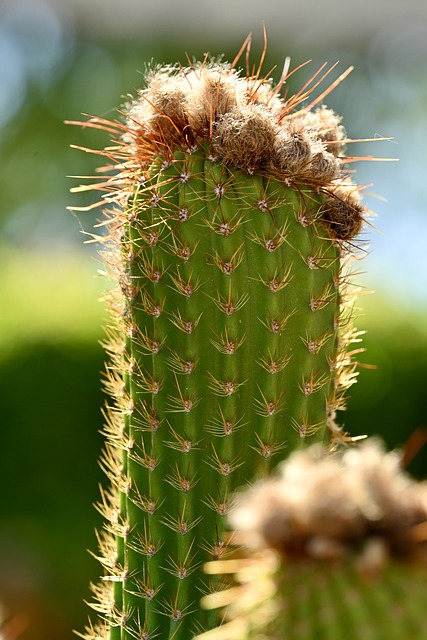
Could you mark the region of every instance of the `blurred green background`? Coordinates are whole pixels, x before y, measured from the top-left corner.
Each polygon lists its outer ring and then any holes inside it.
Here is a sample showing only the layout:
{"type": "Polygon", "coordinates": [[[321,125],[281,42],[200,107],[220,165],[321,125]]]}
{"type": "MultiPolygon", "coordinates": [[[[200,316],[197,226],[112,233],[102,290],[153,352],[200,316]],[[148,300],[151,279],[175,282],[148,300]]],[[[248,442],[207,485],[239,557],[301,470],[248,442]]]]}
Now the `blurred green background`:
{"type": "MultiPolygon", "coordinates": [[[[427,140],[427,5],[421,1],[396,2],[392,0],[346,2],[303,0],[296,4],[273,0],[255,4],[242,0],[160,2],[95,0],[42,1],[2,0],[0,4],[0,451],[0,598],[10,619],[2,637],[8,640],[71,640],[73,628],[82,629],[88,612],[82,600],[89,597],[89,581],[98,579],[98,564],[85,549],[96,550],[95,528],[102,526],[92,503],[98,499],[98,484],[103,481],[97,462],[101,446],[101,391],[103,306],[98,301],[107,284],[98,274],[96,247],[82,243],[96,222],[97,213],[70,214],[66,205],[85,206],[94,200],[90,194],[68,194],[79,181],[66,176],[93,175],[98,163],[96,157],[71,148],[71,144],[100,149],[108,142],[105,134],[64,125],[63,120],[80,119],[82,113],[115,118],[125,96],[142,85],[144,68],[152,61],[186,63],[185,52],[200,59],[206,51],[232,59],[249,31],[254,31],[254,61],[262,49],[262,20],[267,28],[269,48],[265,69],[278,65],[277,77],[286,56],[291,56],[293,67],[310,58],[311,65],[298,73],[294,85],[302,84],[323,62],[341,60],[336,76],[352,63],[356,70],[326,101],[342,115],[351,138],[394,137],[394,141],[352,145],[351,154],[401,158],[399,163],[362,162],[357,165],[358,182],[366,185],[366,204],[378,214],[367,236],[367,256],[360,264],[358,281],[364,292],[375,288],[376,295],[361,296],[358,328],[368,331],[364,340],[367,351],[360,360],[377,368],[362,368],[346,413],[339,417],[351,433],[381,433],[390,447],[403,444],[427,425],[427,272],[425,190],[425,151],[427,140]]],[[[419,477],[427,476],[427,447],[420,449],[408,468],[419,477]]]]}

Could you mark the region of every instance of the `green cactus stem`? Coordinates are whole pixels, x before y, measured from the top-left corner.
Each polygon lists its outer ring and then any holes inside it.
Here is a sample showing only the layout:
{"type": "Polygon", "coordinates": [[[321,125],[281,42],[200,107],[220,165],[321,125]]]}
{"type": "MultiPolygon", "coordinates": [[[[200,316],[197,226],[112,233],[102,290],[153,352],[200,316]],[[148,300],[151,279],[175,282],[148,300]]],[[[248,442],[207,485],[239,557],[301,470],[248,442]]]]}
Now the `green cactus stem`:
{"type": "Polygon", "coordinates": [[[205,597],[204,604],[210,607],[225,607],[227,622],[220,627],[202,634],[197,640],[304,640],[366,637],[372,640],[420,640],[425,637],[427,618],[425,603],[427,552],[427,484],[412,481],[400,468],[400,457],[396,452],[385,454],[376,441],[370,441],[355,449],[348,449],[343,453],[328,455],[317,446],[292,454],[275,476],[240,495],[230,518],[240,542],[247,545],[245,554],[240,547],[239,559],[212,562],[206,567],[209,574],[232,572],[235,582],[233,588],[205,597]]]}
{"type": "MultiPolygon", "coordinates": [[[[148,73],[147,86],[127,108],[123,125],[93,118],[87,126],[106,129],[117,136],[116,146],[101,152],[110,159],[116,174],[98,185],[110,205],[103,224],[108,234],[95,237],[105,245],[104,261],[118,286],[110,295],[112,323],[106,348],[110,357],[105,384],[114,404],[107,411],[105,452],[101,462],[113,488],[103,494],[101,510],[106,520],[106,534],[100,537],[103,587],[94,587],[101,628],[88,628],[87,637],[117,639],[186,638],[214,624],[215,616],[200,610],[199,597],[221,587],[204,576],[200,564],[227,554],[224,525],[234,491],[241,485],[267,474],[288,452],[315,441],[322,442],[345,438],[333,420],[337,409],[342,409],[345,390],[355,379],[355,366],[346,345],[357,337],[348,324],[345,265],[366,213],[359,201],[359,189],[345,173],[345,134],[338,117],[313,99],[309,104],[310,84],[288,99],[278,97],[286,76],[275,86],[258,71],[242,77],[233,65],[205,62],[187,67],[164,67],[148,73]]],[[[328,74],[318,71],[310,81],[314,87],[328,74]]]]}

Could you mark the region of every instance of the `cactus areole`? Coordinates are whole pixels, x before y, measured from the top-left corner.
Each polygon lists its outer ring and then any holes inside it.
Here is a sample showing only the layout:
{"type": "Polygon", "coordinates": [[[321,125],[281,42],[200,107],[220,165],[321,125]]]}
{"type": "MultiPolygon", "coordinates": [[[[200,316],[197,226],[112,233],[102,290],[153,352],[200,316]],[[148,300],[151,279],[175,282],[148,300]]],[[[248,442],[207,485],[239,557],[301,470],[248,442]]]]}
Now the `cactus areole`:
{"type": "Polygon", "coordinates": [[[279,95],[287,79],[286,73],[276,86],[258,70],[242,74],[232,65],[205,61],[199,64],[155,69],[148,74],[146,87],[126,110],[126,121],[116,124],[94,117],[86,124],[111,131],[117,145],[100,152],[111,160],[114,174],[98,185],[109,205],[104,222],[103,259],[118,288],[109,294],[112,320],[107,347],[106,389],[113,399],[106,413],[106,447],[101,461],[112,487],[103,493],[100,507],[107,524],[100,536],[100,558],[105,574],[94,590],[99,622],[88,626],[85,638],[119,640],[186,639],[216,624],[214,614],[200,610],[199,597],[223,586],[203,575],[201,564],[228,554],[224,520],[235,489],[268,473],[286,454],[311,442],[342,438],[334,420],[336,410],[342,408],[345,389],[355,380],[354,363],[346,346],[354,337],[345,312],[344,269],[355,236],[360,232],[364,216],[358,189],[345,170],[345,132],[336,113],[319,104],[324,94],[310,102],[310,85],[316,86],[329,71],[319,70],[301,91],[287,98],[279,95]]]}

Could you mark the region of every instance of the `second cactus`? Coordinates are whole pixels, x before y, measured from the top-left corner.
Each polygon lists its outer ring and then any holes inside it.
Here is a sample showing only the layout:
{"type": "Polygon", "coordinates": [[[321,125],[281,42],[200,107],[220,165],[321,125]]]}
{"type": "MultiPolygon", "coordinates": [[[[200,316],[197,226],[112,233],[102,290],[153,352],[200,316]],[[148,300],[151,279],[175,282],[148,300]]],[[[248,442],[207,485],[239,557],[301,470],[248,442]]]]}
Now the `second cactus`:
{"type": "MultiPolygon", "coordinates": [[[[354,379],[354,367],[346,345],[354,338],[343,305],[347,278],[343,270],[352,241],[361,229],[364,211],[359,202],[359,191],[344,171],[344,130],[337,115],[311,100],[309,87],[285,99],[278,96],[286,77],[276,87],[258,71],[241,76],[233,65],[206,62],[185,68],[162,68],[151,72],[138,99],[128,107],[125,125],[92,119],[89,124],[120,134],[115,146],[104,151],[116,167],[115,175],[99,185],[113,205],[106,213],[105,262],[118,286],[110,295],[112,323],[108,345],[107,390],[115,402],[108,408],[105,432],[107,442],[102,463],[112,486],[99,505],[107,524],[100,538],[100,559],[106,573],[94,589],[100,624],[87,630],[87,638],[118,640],[189,637],[215,624],[198,605],[201,596],[221,587],[221,583],[208,583],[200,567],[205,560],[222,558],[227,552],[224,521],[235,489],[268,473],[284,455],[310,442],[342,437],[334,419],[336,410],[343,408],[343,394],[354,379]]],[[[320,72],[311,79],[314,86],[322,79],[320,72]]]]}

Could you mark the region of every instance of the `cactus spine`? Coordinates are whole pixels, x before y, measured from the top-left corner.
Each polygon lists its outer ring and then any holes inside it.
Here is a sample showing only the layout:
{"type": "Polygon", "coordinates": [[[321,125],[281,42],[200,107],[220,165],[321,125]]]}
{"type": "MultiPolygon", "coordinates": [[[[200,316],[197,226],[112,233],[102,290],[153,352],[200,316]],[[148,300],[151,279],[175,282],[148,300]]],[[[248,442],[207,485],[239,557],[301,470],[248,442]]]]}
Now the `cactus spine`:
{"type": "MultiPolygon", "coordinates": [[[[341,436],[333,417],[343,404],[343,393],[354,378],[354,366],[345,348],[352,331],[342,331],[343,259],[364,218],[357,187],[348,179],[343,166],[344,131],[336,114],[313,103],[298,109],[311,93],[307,88],[284,100],[278,96],[286,77],[276,87],[258,71],[241,77],[233,65],[204,62],[187,68],[163,68],[152,72],[139,98],[128,107],[125,125],[93,119],[88,124],[120,135],[116,146],[102,152],[114,162],[116,175],[99,185],[115,208],[106,212],[105,263],[119,287],[109,298],[115,327],[110,330],[106,386],[115,403],[107,411],[103,464],[113,489],[103,494],[101,509],[105,517],[107,534],[100,536],[100,558],[106,572],[100,587],[94,587],[101,625],[88,628],[86,637],[118,639],[186,638],[213,625],[215,618],[199,610],[200,595],[222,587],[204,577],[199,565],[227,554],[224,522],[234,490],[252,479],[266,475],[287,451],[341,436]]],[[[312,85],[323,79],[319,71],[312,79],[312,85]]]]}

